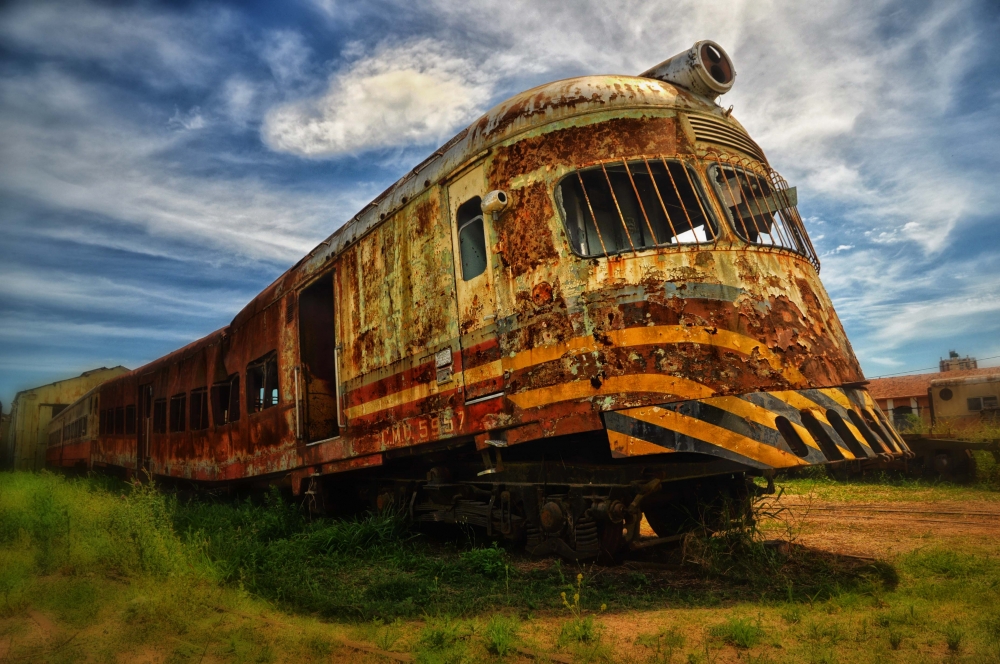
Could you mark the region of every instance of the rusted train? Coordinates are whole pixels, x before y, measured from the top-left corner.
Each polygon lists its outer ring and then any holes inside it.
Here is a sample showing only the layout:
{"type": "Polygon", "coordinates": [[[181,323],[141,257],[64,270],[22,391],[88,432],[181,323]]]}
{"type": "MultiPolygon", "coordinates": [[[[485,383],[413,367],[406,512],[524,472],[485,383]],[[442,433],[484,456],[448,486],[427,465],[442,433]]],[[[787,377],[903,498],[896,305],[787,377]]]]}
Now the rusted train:
{"type": "Polygon", "coordinates": [[[100,387],[89,400],[89,419],[70,408],[64,417],[92,425],[81,437],[52,436],[50,463],[115,468],[206,483],[249,481],[290,483],[293,492],[328,510],[394,505],[415,520],[467,523],[525,543],[529,551],[581,558],[634,545],[643,514],[661,538],[679,534],[693,510],[748,495],[748,478],[783,468],[906,455],[905,444],[864,389],[865,379],[818,275],[819,262],[796,208],[796,196],[741,125],[715,101],[736,79],[732,61],[718,44],[705,40],[639,76],[585,76],[542,85],[501,103],[432,154],[259,294],[223,329],[100,387]]]}

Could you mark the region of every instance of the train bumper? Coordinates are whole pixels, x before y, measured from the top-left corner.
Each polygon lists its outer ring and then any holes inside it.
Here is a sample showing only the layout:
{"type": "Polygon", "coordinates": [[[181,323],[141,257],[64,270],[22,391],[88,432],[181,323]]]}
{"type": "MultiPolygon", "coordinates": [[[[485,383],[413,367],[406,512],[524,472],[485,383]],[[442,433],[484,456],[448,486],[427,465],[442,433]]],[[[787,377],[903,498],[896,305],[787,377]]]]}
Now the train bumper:
{"type": "Polygon", "coordinates": [[[662,454],[690,453],[727,459],[760,471],[852,461],[883,462],[893,457],[909,457],[912,453],[867,392],[859,388],[840,387],[791,391],[757,392],[734,396],[716,397],[606,412],[604,419],[613,455],[618,458],[662,454]]]}

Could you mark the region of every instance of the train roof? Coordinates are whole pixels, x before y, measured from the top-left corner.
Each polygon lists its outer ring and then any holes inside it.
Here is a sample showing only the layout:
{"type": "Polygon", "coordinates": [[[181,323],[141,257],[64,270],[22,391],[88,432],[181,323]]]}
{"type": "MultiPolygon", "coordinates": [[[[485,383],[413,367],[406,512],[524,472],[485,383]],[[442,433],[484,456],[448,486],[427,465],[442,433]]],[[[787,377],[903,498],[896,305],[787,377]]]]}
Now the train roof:
{"type": "Polygon", "coordinates": [[[728,122],[736,122],[715,103],[664,81],[636,76],[612,75],[593,75],[565,79],[544,84],[517,94],[498,104],[451,139],[383,192],[285,273],[280,276],[234,318],[233,327],[256,314],[300,281],[300,277],[310,278],[313,272],[404,207],[407,203],[463,166],[483,157],[495,145],[547,124],[601,111],[664,108],[711,113],[728,122]]]}
{"type": "Polygon", "coordinates": [[[592,75],[565,79],[544,84],[517,94],[498,104],[451,139],[389,187],[254,298],[234,317],[230,325],[137,369],[135,373],[148,372],[155,365],[169,364],[221,339],[230,327],[237,327],[281,298],[284,293],[308,280],[328,262],[401,209],[412,200],[462,167],[482,157],[497,144],[556,121],[566,121],[595,112],[652,109],[674,109],[712,114],[727,122],[739,125],[714,102],[661,80],[636,76],[612,75],[592,75]]]}

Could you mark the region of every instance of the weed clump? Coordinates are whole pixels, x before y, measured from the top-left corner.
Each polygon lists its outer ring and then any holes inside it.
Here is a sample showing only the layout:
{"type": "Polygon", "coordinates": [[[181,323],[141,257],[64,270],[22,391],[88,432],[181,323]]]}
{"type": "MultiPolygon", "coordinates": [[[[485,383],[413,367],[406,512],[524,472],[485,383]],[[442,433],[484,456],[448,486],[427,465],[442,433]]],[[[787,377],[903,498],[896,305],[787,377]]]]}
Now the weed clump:
{"type": "Polygon", "coordinates": [[[508,616],[501,614],[494,614],[488,621],[483,632],[483,636],[488,652],[503,657],[513,652],[518,638],[521,627],[520,621],[514,616],[508,616]]]}
{"type": "Polygon", "coordinates": [[[757,645],[763,638],[765,634],[759,620],[755,621],[742,617],[731,617],[725,622],[711,627],[709,631],[710,635],[721,639],[730,645],[743,649],[748,649],[757,645]]]}

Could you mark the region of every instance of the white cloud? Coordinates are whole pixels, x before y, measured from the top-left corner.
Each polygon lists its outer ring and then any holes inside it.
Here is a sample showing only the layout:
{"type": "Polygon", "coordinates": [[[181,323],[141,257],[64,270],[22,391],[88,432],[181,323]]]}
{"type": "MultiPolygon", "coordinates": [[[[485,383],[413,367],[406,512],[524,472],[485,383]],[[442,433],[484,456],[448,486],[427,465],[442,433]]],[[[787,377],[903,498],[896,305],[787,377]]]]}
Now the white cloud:
{"type": "Polygon", "coordinates": [[[331,78],[328,89],[319,97],[299,100],[279,105],[267,112],[261,135],[271,148],[309,157],[333,156],[368,149],[392,147],[443,140],[459,126],[469,121],[488,98],[490,88],[488,78],[477,72],[474,62],[450,54],[438,41],[423,40],[403,45],[383,48],[370,57],[356,61],[331,78]]]}

